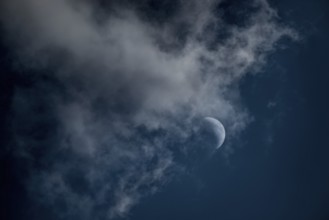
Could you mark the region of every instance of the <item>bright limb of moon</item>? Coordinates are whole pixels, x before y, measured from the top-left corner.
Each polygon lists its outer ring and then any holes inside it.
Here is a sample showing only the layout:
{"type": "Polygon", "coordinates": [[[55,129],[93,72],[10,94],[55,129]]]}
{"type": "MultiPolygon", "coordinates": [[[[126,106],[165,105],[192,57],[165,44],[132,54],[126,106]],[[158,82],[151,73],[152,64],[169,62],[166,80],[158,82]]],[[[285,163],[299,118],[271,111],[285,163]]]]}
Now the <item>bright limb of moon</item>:
{"type": "Polygon", "coordinates": [[[224,142],[226,133],[225,130],[225,129],[222,123],[216,119],[212,117],[205,117],[206,123],[207,121],[210,126],[211,124],[212,129],[215,134],[217,141],[216,149],[220,148],[224,142]]]}

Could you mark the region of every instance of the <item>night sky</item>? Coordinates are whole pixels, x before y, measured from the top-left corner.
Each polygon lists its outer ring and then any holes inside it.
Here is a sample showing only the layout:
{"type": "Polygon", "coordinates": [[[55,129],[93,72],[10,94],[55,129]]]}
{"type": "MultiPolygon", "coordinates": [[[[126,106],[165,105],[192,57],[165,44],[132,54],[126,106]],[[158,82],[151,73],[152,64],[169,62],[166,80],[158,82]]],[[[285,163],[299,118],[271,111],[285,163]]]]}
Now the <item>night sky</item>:
{"type": "Polygon", "coordinates": [[[150,0],[131,1],[101,0],[3,0],[0,6],[0,219],[92,220],[117,219],[146,220],[188,219],[225,220],[329,220],[329,146],[326,133],[329,129],[328,105],[329,61],[329,2],[325,0],[306,1],[288,0],[220,1],[150,0]],[[226,132],[224,144],[216,150],[217,135],[205,123],[204,117],[214,117],[224,125],[226,132]]]}

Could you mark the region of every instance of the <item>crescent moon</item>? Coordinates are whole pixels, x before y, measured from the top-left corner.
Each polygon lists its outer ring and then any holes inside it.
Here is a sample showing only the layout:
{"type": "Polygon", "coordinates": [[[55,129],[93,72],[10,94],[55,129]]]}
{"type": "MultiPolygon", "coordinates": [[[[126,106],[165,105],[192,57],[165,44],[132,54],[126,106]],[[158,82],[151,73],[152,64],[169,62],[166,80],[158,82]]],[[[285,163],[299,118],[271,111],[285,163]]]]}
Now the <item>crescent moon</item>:
{"type": "Polygon", "coordinates": [[[216,149],[220,148],[224,142],[226,134],[225,129],[222,123],[218,120],[212,117],[204,117],[205,121],[210,125],[211,125],[212,129],[215,134],[217,141],[216,149]]]}

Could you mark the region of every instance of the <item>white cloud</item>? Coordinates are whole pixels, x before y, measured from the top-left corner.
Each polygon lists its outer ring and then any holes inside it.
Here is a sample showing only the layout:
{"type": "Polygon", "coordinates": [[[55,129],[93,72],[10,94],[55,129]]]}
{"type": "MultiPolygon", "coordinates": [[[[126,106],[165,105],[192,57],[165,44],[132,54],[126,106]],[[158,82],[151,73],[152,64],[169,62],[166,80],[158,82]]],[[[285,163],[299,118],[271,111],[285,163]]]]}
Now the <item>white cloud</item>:
{"type": "MultiPolygon", "coordinates": [[[[82,212],[85,219],[95,219],[94,213],[98,210],[108,213],[109,217],[123,216],[139,201],[142,196],[153,192],[166,181],[175,165],[171,141],[177,139],[179,143],[185,143],[195,130],[195,122],[206,116],[218,117],[225,125],[229,135],[233,136],[246,127],[249,118],[248,111],[240,104],[239,81],[247,74],[256,72],[266,63],[266,55],[275,49],[276,42],[285,36],[296,37],[291,29],[280,26],[276,21],[277,13],[263,0],[253,2],[259,8],[250,15],[250,20],[243,26],[228,25],[220,15],[213,13],[217,1],[190,1],[183,3],[178,11],[169,21],[157,26],[142,19],[137,9],[131,6],[129,10],[118,6],[99,22],[95,18],[96,6],[86,1],[48,0],[9,0],[4,3],[1,18],[8,30],[8,34],[22,36],[15,39],[19,59],[29,69],[27,77],[37,77],[33,71],[43,69],[41,74],[56,80],[61,86],[45,94],[37,93],[44,91],[38,85],[33,88],[39,96],[43,96],[54,102],[54,114],[59,127],[56,136],[56,144],[52,143],[48,154],[59,159],[51,158],[48,169],[34,170],[30,181],[37,186],[32,192],[38,191],[40,197],[53,199],[59,197],[68,205],[67,217],[74,206],[77,213],[82,212]],[[85,186],[85,192],[76,191],[71,172],[77,173],[78,178],[85,186]],[[218,33],[225,29],[227,37],[219,37],[218,33]],[[184,34],[180,27],[185,27],[188,34],[184,34]]],[[[21,119],[20,115],[29,112],[18,107],[21,103],[14,102],[13,107],[17,113],[15,121],[17,127],[21,119]]],[[[34,99],[42,103],[38,98],[23,92],[16,95],[23,99],[34,99]]],[[[25,141],[21,146],[26,150],[31,142],[25,141]]],[[[188,151],[188,146],[177,146],[175,150],[182,148],[184,152],[188,151]]],[[[28,134],[24,133],[16,135],[19,139],[28,134]]],[[[27,108],[33,108],[32,103],[26,103],[27,108]]],[[[56,209],[56,205],[49,201],[49,205],[56,209]]],[[[29,125],[38,124],[32,120],[29,125]]],[[[28,140],[38,141],[29,136],[28,140]]],[[[39,79],[38,84],[46,84],[39,79]]]]}

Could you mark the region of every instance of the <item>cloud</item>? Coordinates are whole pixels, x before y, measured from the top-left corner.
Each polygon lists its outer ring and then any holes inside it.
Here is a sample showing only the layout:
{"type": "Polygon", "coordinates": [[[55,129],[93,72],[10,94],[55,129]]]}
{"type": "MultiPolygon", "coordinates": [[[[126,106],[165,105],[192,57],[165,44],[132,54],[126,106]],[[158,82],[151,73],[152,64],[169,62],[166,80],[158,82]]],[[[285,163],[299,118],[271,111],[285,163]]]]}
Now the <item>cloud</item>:
{"type": "Polygon", "coordinates": [[[212,116],[220,119],[225,125],[228,135],[232,137],[245,128],[251,117],[240,101],[239,82],[245,75],[258,72],[266,62],[266,56],[274,50],[278,41],[284,37],[296,38],[296,34],[290,29],[279,24],[276,12],[263,0],[251,1],[248,12],[226,15],[225,1],[175,1],[164,3],[156,2],[160,9],[152,8],[147,0],[136,5],[128,1],[110,3],[103,5],[81,0],[9,0],[2,3],[1,20],[20,66],[18,70],[28,85],[17,85],[12,107],[13,115],[12,126],[16,145],[14,150],[30,164],[30,174],[26,180],[32,203],[47,210],[51,209],[54,215],[66,219],[77,217],[81,219],[101,219],[105,216],[112,218],[123,216],[146,195],[156,192],[183,165],[176,160],[178,154],[188,155],[191,145],[189,141],[197,130],[197,124],[204,116],[212,116]]]}

